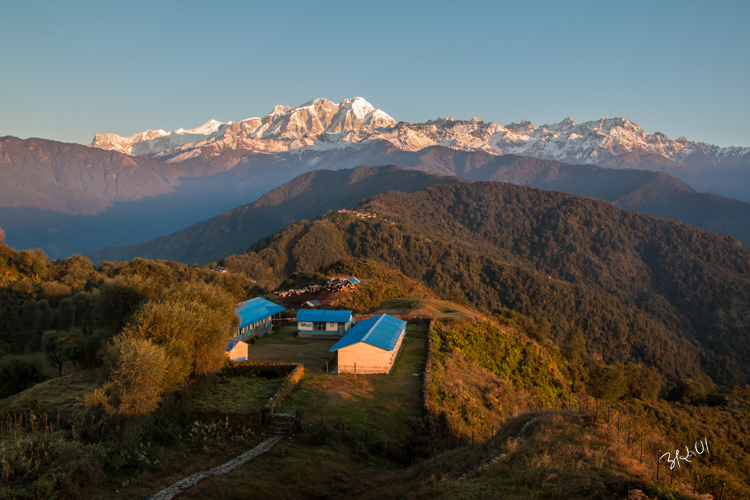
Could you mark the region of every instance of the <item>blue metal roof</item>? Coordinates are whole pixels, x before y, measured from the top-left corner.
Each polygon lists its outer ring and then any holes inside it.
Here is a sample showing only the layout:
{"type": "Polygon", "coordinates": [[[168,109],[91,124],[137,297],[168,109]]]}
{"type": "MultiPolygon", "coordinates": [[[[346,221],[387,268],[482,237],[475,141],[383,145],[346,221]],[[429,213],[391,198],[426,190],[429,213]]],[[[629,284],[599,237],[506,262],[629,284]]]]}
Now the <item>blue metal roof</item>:
{"type": "Polygon", "coordinates": [[[228,341],[225,351],[227,352],[231,351],[239,342],[242,342],[237,338],[233,338],[228,341]]]}
{"type": "Polygon", "coordinates": [[[259,297],[236,305],[237,309],[237,313],[240,317],[241,323],[239,328],[243,328],[251,324],[272,316],[286,309],[274,303],[259,297]]]}
{"type": "Polygon", "coordinates": [[[358,284],[361,282],[358,279],[354,278],[349,278],[348,281],[353,284],[358,284]]]}
{"type": "Polygon", "coordinates": [[[309,321],[328,322],[345,323],[351,320],[352,312],[347,310],[306,310],[304,309],[297,312],[296,321],[309,321]]]}
{"type": "Polygon", "coordinates": [[[333,352],[338,350],[361,342],[389,351],[394,349],[402,332],[405,328],[407,322],[386,314],[382,314],[359,322],[328,351],[333,352]]]}

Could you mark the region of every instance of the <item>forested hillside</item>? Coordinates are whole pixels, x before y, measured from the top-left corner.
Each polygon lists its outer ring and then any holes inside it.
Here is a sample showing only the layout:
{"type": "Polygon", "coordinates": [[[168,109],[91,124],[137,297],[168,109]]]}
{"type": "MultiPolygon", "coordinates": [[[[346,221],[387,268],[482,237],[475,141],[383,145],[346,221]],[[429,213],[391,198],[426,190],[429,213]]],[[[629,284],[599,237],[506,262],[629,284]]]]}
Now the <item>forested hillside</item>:
{"type": "Polygon", "coordinates": [[[750,315],[750,250],[734,238],[671,221],[633,213],[593,199],[497,183],[482,182],[460,186],[434,186],[414,194],[391,192],[371,198],[356,210],[378,214],[377,218],[365,219],[335,212],[313,221],[302,221],[256,243],[246,254],[223,259],[224,266],[244,272],[264,286],[274,287],[293,271],[312,271],[348,255],[384,261],[447,297],[488,309],[510,308],[537,320],[549,320],[554,341],[563,347],[578,329],[582,331],[590,354],[608,362],[641,362],[658,368],[668,379],[712,377],[716,382],[732,384],[750,381],[750,354],[747,331],[750,315]]]}
{"type": "Polygon", "coordinates": [[[176,260],[181,262],[203,264],[244,250],[255,241],[299,220],[313,218],[326,212],[351,206],[370,196],[392,190],[412,192],[435,184],[469,182],[453,176],[475,180],[492,180],[598,198],[627,209],[682,221],[704,228],[731,234],[745,243],[750,243],[750,204],[705,193],[698,193],[679,179],[660,172],[625,169],[607,169],[591,165],[570,165],[554,161],[509,155],[499,157],[480,152],[462,152],[440,147],[431,147],[422,152],[390,152],[379,160],[391,159],[409,167],[407,171],[392,165],[380,167],[361,167],[333,171],[319,170],[304,174],[266,194],[254,203],[242,206],[171,234],[147,241],[124,246],[106,248],[86,254],[96,263],[102,260],[122,261],[137,257],[176,260]]]}
{"type": "Polygon", "coordinates": [[[242,206],[218,216],[169,235],[152,240],[120,247],[111,247],[87,254],[95,263],[104,260],[118,261],[129,260],[136,257],[177,260],[181,262],[205,264],[228,255],[243,252],[252,243],[301,219],[312,218],[331,210],[346,208],[359,203],[370,196],[392,190],[414,192],[436,184],[468,182],[455,177],[432,175],[419,171],[401,169],[394,166],[384,166],[337,170],[318,170],[302,175],[262,196],[257,202],[242,206]]]}

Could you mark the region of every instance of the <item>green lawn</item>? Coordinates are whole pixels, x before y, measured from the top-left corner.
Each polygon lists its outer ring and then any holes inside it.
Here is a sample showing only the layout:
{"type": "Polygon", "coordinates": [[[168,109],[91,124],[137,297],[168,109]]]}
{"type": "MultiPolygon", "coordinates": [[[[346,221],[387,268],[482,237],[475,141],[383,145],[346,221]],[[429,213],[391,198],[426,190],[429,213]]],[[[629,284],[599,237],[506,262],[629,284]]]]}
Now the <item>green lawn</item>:
{"type": "Polygon", "coordinates": [[[99,375],[98,370],[77,371],[71,374],[50,379],[35,385],[20,393],[0,400],[0,412],[23,412],[32,409],[36,411],[47,412],[51,418],[56,415],[58,411],[65,414],[69,414],[75,410],[80,409],[80,399],[84,393],[94,390],[99,386],[98,379],[99,375]]]}
{"type": "Polygon", "coordinates": [[[331,369],[336,355],[327,351],[337,342],[332,339],[301,339],[296,336],[297,326],[286,326],[270,334],[257,338],[255,343],[250,345],[248,351],[248,361],[257,361],[291,363],[302,363],[307,373],[325,372],[326,360],[331,364],[331,369]]]}
{"type": "Polygon", "coordinates": [[[201,409],[213,409],[231,412],[240,412],[259,408],[271,398],[280,386],[283,378],[268,379],[256,376],[238,376],[226,378],[226,382],[212,385],[192,401],[193,407],[201,409]]]}
{"type": "Polygon", "coordinates": [[[390,375],[363,375],[341,374],[309,373],[299,384],[293,393],[282,401],[279,411],[290,413],[303,408],[309,422],[319,422],[320,418],[345,424],[348,429],[363,434],[368,431],[370,438],[397,441],[409,430],[409,419],[420,416],[422,375],[426,361],[426,325],[409,325],[402,347],[390,375]]]}
{"type": "MultiPolygon", "coordinates": [[[[353,374],[327,374],[321,370],[309,370],[292,393],[282,401],[276,411],[293,414],[298,408],[304,410],[304,428],[302,433],[278,445],[266,455],[254,460],[227,476],[211,477],[183,494],[186,499],[231,498],[330,498],[332,490],[361,491],[385,472],[401,468],[395,457],[385,458],[385,443],[390,442],[393,450],[397,446],[403,447],[413,435],[412,422],[421,416],[421,399],[422,377],[426,360],[427,325],[409,325],[401,349],[390,375],[359,375],[355,378],[353,374]],[[341,442],[341,423],[346,428],[346,440],[341,442]],[[321,439],[321,415],[327,430],[321,439]],[[365,432],[370,448],[364,448],[365,432]]],[[[288,331],[259,339],[250,350],[252,360],[299,362],[320,361],[334,341],[306,339],[299,343],[289,343],[295,339],[288,331]]]]}

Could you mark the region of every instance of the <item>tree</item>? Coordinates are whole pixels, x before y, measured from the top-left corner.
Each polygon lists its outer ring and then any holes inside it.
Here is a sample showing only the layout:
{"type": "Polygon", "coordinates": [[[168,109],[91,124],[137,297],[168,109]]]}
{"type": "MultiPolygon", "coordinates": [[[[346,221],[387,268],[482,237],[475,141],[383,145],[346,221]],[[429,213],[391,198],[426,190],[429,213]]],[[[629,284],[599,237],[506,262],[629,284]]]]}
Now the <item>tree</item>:
{"type": "Polygon", "coordinates": [[[49,260],[42,250],[37,248],[32,250],[24,250],[19,252],[17,258],[13,260],[17,268],[23,273],[36,280],[45,273],[49,260]]]}
{"type": "Polygon", "coordinates": [[[179,388],[192,376],[208,374],[219,370],[225,360],[224,347],[240,321],[234,309],[234,300],[228,292],[216,286],[198,282],[188,282],[174,286],[157,300],[149,300],[142,303],[132,315],[123,330],[114,339],[110,352],[113,367],[108,381],[102,389],[88,394],[85,400],[87,405],[128,416],[144,415],[154,410],[166,394],[179,388]]]}
{"type": "Polygon", "coordinates": [[[88,407],[100,407],[108,413],[118,413],[127,417],[132,417],[145,415],[155,410],[160,402],[165,391],[165,378],[170,368],[164,349],[149,340],[122,336],[117,336],[113,341],[111,352],[114,362],[108,382],[101,388],[85,395],[84,402],[88,407]]]}
{"type": "Polygon", "coordinates": [[[186,369],[183,379],[190,375],[202,375],[218,371],[222,366],[224,359],[224,349],[239,321],[234,308],[234,302],[232,296],[218,287],[202,283],[193,282],[176,285],[159,301],[146,303],[134,314],[132,319],[123,331],[123,335],[150,340],[166,348],[168,353],[182,360],[177,365],[186,369]]]}
{"type": "Polygon", "coordinates": [[[119,332],[140,304],[149,299],[154,300],[158,298],[162,291],[162,287],[149,278],[145,278],[138,275],[132,276],[121,276],[111,279],[107,279],[99,289],[100,292],[96,299],[96,311],[102,323],[115,332],[119,332]]]}
{"type": "Polygon", "coordinates": [[[595,365],[589,372],[589,379],[587,383],[587,387],[588,393],[597,398],[612,401],[616,400],[623,396],[628,390],[628,385],[623,368],[619,365],[595,365]]]}
{"type": "Polygon", "coordinates": [[[586,340],[582,330],[580,328],[576,328],[571,334],[569,339],[563,351],[564,356],[573,364],[580,363],[588,359],[588,354],[586,348],[586,340]]]}
{"type": "Polygon", "coordinates": [[[26,300],[21,308],[20,320],[21,332],[26,349],[30,351],[36,351],[40,349],[43,332],[47,330],[52,326],[54,315],[54,311],[46,299],[40,300],[26,300]]]}
{"type": "Polygon", "coordinates": [[[645,368],[632,364],[625,366],[625,373],[628,384],[628,388],[625,396],[639,399],[644,401],[656,399],[663,385],[663,381],[656,368],[651,367],[645,368]]]}
{"type": "Polygon", "coordinates": [[[57,330],[49,330],[44,333],[42,340],[42,347],[47,361],[53,368],[57,368],[60,376],[62,376],[62,372],[65,359],[63,352],[66,339],[66,332],[62,332],[57,330]]]}
{"type": "Polygon", "coordinates": [[[101,336],[94,334],[86,335],[81,328],[75,328],[66,333],[62,349],[63,355],[78,369],[88,369],[96,367],[99,363],[99,359],[98,355],[102,342],[101,336]]]}
{"type": "Polygon", "coordinates": [[[58,303],[66,297],[70,296],[72,292],[70,287],[57,281],[49,281],[41,284],[41,291],[43,296],[54,304],[58,303]]]}
{"type": "Polygon", "coordinates": [[[64,271],[61,281],[68,286],[74,291],[78,291],[83,290],[90,276],[95,273],[91,260],[86,257],[79,255],[72,255],[63,261],[64,271]]]}

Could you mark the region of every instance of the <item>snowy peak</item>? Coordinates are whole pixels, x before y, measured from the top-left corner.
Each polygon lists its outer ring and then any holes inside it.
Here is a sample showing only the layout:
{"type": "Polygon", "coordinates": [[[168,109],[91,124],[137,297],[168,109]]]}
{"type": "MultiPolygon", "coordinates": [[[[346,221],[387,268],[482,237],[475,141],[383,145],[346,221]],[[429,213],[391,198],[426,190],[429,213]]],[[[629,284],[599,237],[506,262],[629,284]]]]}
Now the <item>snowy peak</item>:
{"type": "Polygon", "coordinates": [[[296,107],[277,105],[263,118],[255,117],[235,122],[222,122],[211,120],[198,127],[167,132],[160,130],[142,132],[129,137],[121,137],[115,134],[97,134],[89,146],[119,151],[133,155],[152,154],[169,162],[178,162],[204,153],[213,156],[228,150],[239,150],[262,153],[276,153],[288,151],[322,151],[352,147],[370,141],[387,141],[405,151],[414,151],[437,145],[465,151],[484,151],[491,154],[515,154],[572,163],[600,164],[627,153],[656,153],[674,161],[703,170],[721,166],[750,166],[750,148],[726,148],[689,141],[683,137],[673,141],[659,131],[649,134],[631,120],[622,117],[606,118],[578,123],[570,116],[557,123],[538,126],[526,120],[504,126],[474,118],[468,121],[442,117],[422,123],[398,122],[360,96],[337,103],[320,97],[296,107]]]}
{"type": "Polygon", "coordinates": [[[182,128],[168,133],[162,130],[144,132],[128,137],[122,137],[115,134],[96,134],[89,146],[114,150],[133,155],[183,151],[198,147],[215,146],[222,150],[242,148],[276,152],[314,144],[321,134],[338,134],[367,129],[390,127],[397,122],[386,113],[375,108],[363,98],[357,97],[337,104],[325,99],[316,99],[295,108],[282,105],[275,106],[270,113],[263,118],[251,118],[237,122],[222,122],[211,120],[198,127],[186,130],[182,128]],[[271,141],[263,146],[256,141],[271,141]]]}

